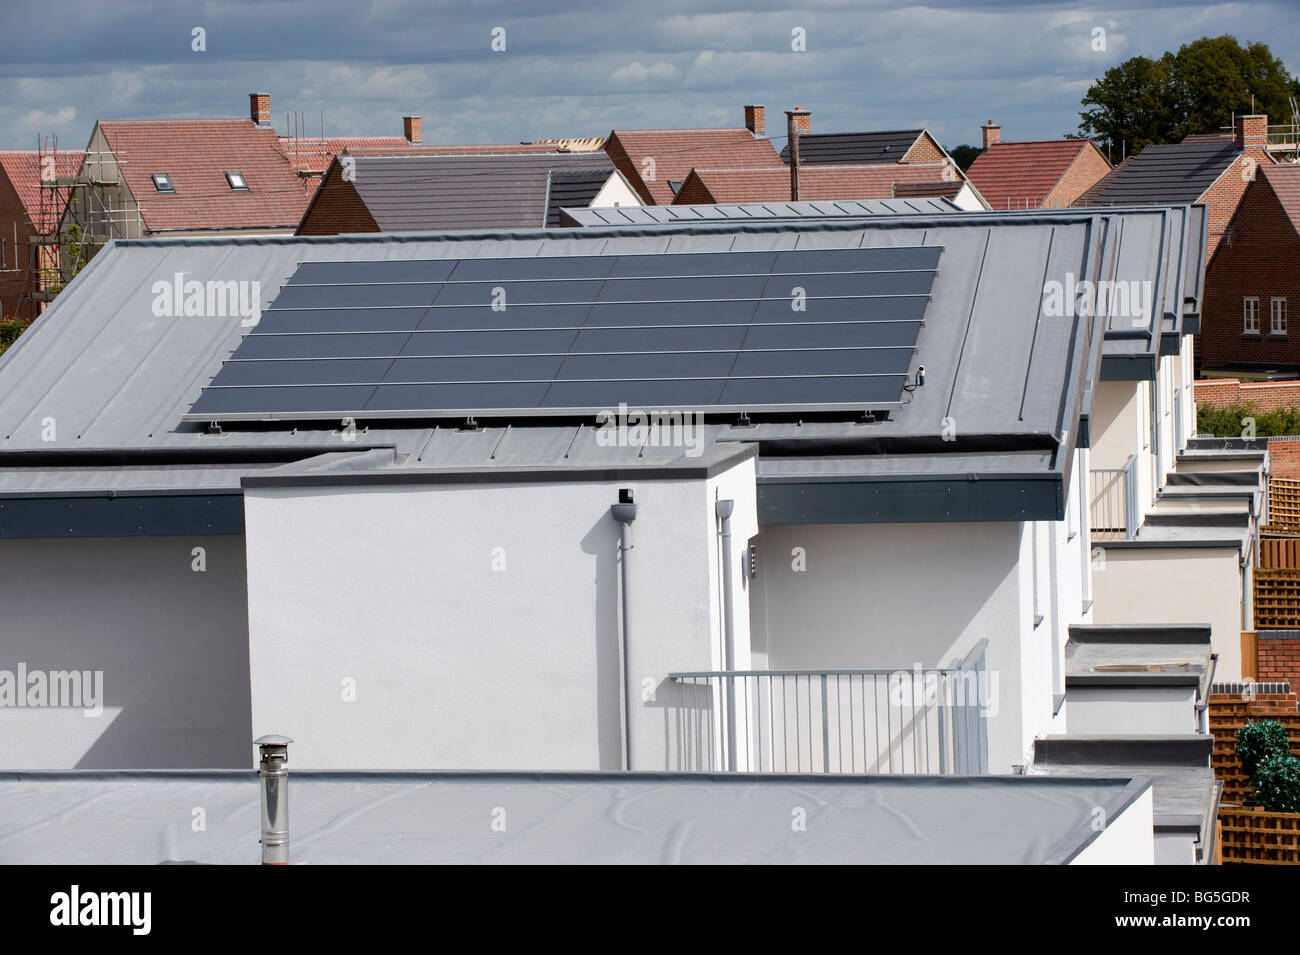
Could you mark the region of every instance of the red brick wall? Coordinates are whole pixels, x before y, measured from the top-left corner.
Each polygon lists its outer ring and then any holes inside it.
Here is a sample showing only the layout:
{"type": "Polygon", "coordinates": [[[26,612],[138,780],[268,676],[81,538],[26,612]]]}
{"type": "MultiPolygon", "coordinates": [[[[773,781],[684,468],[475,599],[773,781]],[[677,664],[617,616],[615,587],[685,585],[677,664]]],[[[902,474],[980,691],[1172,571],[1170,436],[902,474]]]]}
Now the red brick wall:
{"type": "Polygon", "coordinates": [[[923,133],[900,161],[904,163],[922,163],[942,161],[946,160],[945,155],[940,147],[927,133],[923,133]]]}
{"type": "Polygon", "coordinates": [[[1243,172],[1252,164],[1267,164],[1273,162],[1266,152],[1256,146],[1249,146],[1204,194],[1201,201],[1207,204],[1209,240],[1207,255],[1213,256],[1248,186],[1252,184],[1243,172]]]}
{"type": "Polygon", "coordinates": [[[1292,330],[1292,309],[1300,310],[1300,239],[1265,178],[1259,176],[1246,190],[1234,217],[1207,269],[1201,332],[1196,343],[1197,362],[1203,367],[1218,367],[1231,363],[1270,365],[1300,365],[1300,324],[1292,330]],[[1288,298],[1288,336],[1282,339],[1268,335],[1269,300],[1273,295],[1288,298]],[[1248,295],[1260,298],[1260,337],[1242,337],[1242,299],[1248,295]]]}
{"type": "Polygon", "coordinates": [[[1300,441],[1269,441],[1269,453],[1270,471],[1273,477],[1288,479],[1300,479],[1300,441]]]}
{"type": "MultiPolygon", "coordinates": [[[[656,204],[653,196],[642,179],[641,171],[633,161],[617,136],[613,135],[607,141],[604,148],[606,153],[617,169],[623,175],[645,203],[651,205],[656,204]]],[[[702,200],[709,202],[713,200],[702,200]]]]}
{"type": "Polygon", "coordinates": [[[300,235],[333,235],[345,233],[371,233],[381,231],[359,195],[353,183],[343,180],[340,166],[336,161],[331,166],[315,195],[297,232],[300,235]]]}
{"type": "Polygon", "coordinates": [[[28,322],[37,316],[39,306],[33,302],[18,303],[21,295],[35,290],[36,280],[30,271],[36,261],[36,250],[28,241],[33,229],[17,193],[5,174],[0,171],[0,237],[3,241],[3,261],[0,265],[0,318],[7,320],[17,318],[28,322]],[[17,237],[17,246],[15,249],[15,233],[17,237]]]}
{"type": "Polygon", "coordinates": [[[1043,205],[1050,208],[1069,206],[1110,171],[1111,165],[1096,148],[1089,146],[1081,150],[1060,181],[1045,198],[1043,205]]]}
{"type": "Polygon", "coordinates": [[[1292,686],[1300,685],[1300,637],[1273,638],[1267,636],[1268,631],[1260,631],[1257,638],[1258,680],[1262,682],[1272,682],[1289,681],[1292,686]]]}
{"type": "Polygon", "coordinates": [[[715,199],[700,179],[692,172],[683,183],[674,200],[674,204],[715,204],[715,199]]]}
{"type": "Polygon", "coordinates": [[[1196,405],[1205,404],[1220,407],[1242,404],[1250,404],[1262,411],[1270,411],[1282,408],[1300,407],[1300,381],[1254,382],[1242,382],[1235,379],[1203,379],[1193,383],[1196,405]]]}

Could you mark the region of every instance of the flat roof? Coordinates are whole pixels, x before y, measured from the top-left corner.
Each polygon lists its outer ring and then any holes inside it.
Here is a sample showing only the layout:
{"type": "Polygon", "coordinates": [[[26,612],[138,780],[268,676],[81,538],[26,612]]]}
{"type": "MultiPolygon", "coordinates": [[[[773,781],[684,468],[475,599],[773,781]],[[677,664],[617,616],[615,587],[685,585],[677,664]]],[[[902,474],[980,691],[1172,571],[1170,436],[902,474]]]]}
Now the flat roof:
{"type": "MultiPolygon", "coordinates": [[[[1129,773],[1113,778],[980,777],[617,773],[355,773],[295,772],[289,767],[290,859],[297,864],[490,863],[511,864],[1066,864],[1099,836],[1092,824],[1097,806],[1114,820],[1152,784],[1129,773]]],[[[255,772],[68,772],[0,773],[0,817],[5,820],[4,858],[11,864],[150,864],[181,860],[215,865],[259,862],[260,788],[255,772]],[[194,806],[205,807],[207,828],[196,833],[189,824],[194,806]]]]}

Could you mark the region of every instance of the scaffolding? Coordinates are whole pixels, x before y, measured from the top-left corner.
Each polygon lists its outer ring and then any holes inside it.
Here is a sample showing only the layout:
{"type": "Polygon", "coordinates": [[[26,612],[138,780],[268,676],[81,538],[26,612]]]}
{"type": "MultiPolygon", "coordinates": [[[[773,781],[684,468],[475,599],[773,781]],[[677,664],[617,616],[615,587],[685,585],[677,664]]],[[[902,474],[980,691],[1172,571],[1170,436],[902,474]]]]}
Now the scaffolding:
{"type": "Polygon", "coordinates": [[[1300,163],[1300,111],[1295,97],[1291,97],[1289,103],[1291,114],[1289,123],[1270,125],[1267,132],[1267,147],[1269,152],[1281,162],[1292,163],[1300,163]]]}

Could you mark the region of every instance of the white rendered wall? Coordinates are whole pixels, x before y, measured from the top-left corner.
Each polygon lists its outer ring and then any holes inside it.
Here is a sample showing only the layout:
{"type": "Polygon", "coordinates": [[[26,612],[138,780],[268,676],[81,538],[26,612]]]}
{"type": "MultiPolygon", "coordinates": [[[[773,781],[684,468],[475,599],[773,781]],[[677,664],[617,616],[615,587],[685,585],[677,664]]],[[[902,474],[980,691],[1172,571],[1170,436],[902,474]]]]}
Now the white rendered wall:
{"type": "Polygon", "coordinates": [[[1105,381],[1098,383],[1091,422],[1090,469],[1122,469],[1131,455],[1136,457],[1139,518],[1150,511],[1155,490],[1149,404],[1150,382],[1105,381]]]}
{"type": "Polygon", "coordinates": [[[1240,642],[1242,603],[1242,575],[1236,547],[1206,548],[1163,547],[1159,548],[1105,547],[1099,543],[1104,558],[1093,561],[1094,622],[1098,624],[1156,624],[1169,625],[1210,624],[1213,651],[1218,654],[1215,677],[1216,682],[1241,680],[1240,642]]]}
{"type": "Polygon", "coordinates": [[[1103,736],[1132,734],[1135,730],[1134,715],[1141,713],[1141,732],[1146,735],[1187,734],[1199,731],[1196,709],[1196,688],[1189,686],[1127,688],[1110,686],[1106,687],[1075,687],[1070,690],[1067,704],[1070,735],[1079,736],[1103,736]]]}
{"type": "MultiPolygon", "coordinates": [[[[439,485],[248,490],[249,614],[254,733],[283,733],[295,739],[293,758],[299,768],[392,769],[617,769],[621,766],[618,526],[609,513],[621,487],[632,487],[638,508],[633,534],[629,670],[633,678],[633,769],[666,769],[672,756],[665,677],[670,671],[721,668],[721,644],[714,493],[734,498],[737,548],[755,525],[752,462],[714,480],[596,483],[439,485]]],[[[737,645],[742,656],[749,645],[744,616],[737,614],[737,645]]],[[[737,580],[736,605],[745,602],[737,580]]]]}
{"type": "Polygon", "coordinates": [[[601,188],[590,204],[590,208],[603,208],[621,206],[639,206],[643,205],[641,198],[629,184],[622,174],[615,170],[601,188]]]}
{"type": "Polygon", "coordinates": [[[1053,722],[1054,654],[1063,652],[1065,630],[1082,619],[1081,582],[1087,535],[1069,537],[1066,521],[1040,525],[1008,523],[765,525],[759,538],[759,573],[751,594],[754,645],[772,669],[879,668],[944,667],[968,654],[982,638],[989,641],[987,664],[995,691],[989,727],[989,770],[996,773],[1027,762],[1035,736],[1062,730],[1053,722]],[[1040,625],[1033,625],[1032,533],[1040,534],[1040,625]],[[1052,581],[1052,543],[1057,545],[1055,587],[1052,581]]]}
{"type": "Polygon", "coordinates": [[[1153,788],[1149,787],[1114,819],[1106,820],[1104,827],[1096,838],[1071,861],[1071,865],[1155,865],[1155,848],[1153,802],[1153,788]]]}
{"type": "Polygon", "coordinates": [[[247,628],[243,537],[236,536],[0,541],[0,669],[16,674],[19,663],[32,671],[102,672],[102,715],[86,717],[81,708],[0,706],[0,769],[240,768],[248,766],[253,753],[249,708],[247,628]]]}

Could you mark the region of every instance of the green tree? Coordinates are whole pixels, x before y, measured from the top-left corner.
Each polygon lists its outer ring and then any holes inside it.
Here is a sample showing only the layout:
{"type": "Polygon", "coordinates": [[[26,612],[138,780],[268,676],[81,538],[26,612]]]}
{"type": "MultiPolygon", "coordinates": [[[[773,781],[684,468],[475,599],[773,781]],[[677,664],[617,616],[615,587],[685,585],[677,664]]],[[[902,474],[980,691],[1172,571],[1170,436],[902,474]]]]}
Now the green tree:
{"type": "Polygon", "coordinates": [[[967,144],[961,144],[947,149],[949,154],[953,160],[963,172],[968,171],[975,160],[984,150],[973,145],[967,144]]]}
{"type": "Polygon", "coordinates": [[[1097,141],[1117,162],[1121,155],[1136,153],[1147,145],[1178,142],[1188,134],[1218,133],[1229,124],[1234,113],[1266,113],[1278,122],[1291,118],[1290,99],[1300,91],[1300,84],[1263,42],[1244,47],[1231,35],[1203,37],[1154,59],[1136,56],[1110,69],[1089,88],[1082,101],[1080,133],[1097,141]]]}

